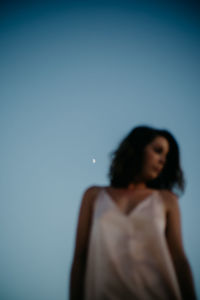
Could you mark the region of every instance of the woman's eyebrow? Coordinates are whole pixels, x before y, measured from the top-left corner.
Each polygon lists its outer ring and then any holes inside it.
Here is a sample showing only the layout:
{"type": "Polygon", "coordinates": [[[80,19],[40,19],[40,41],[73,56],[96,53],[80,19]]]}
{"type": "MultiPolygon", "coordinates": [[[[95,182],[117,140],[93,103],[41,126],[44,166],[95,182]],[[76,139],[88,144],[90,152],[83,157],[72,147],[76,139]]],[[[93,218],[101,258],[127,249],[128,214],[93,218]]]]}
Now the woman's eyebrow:
{"type": "MultiPolygon", "coordinates": [[[[161,149],[163,151],[165,149],[162,145],[158,144],[156,144],[155,147],[161,149]]],[[[169,151],[168,149],[166,152],[166,155],[169,151]]]]}

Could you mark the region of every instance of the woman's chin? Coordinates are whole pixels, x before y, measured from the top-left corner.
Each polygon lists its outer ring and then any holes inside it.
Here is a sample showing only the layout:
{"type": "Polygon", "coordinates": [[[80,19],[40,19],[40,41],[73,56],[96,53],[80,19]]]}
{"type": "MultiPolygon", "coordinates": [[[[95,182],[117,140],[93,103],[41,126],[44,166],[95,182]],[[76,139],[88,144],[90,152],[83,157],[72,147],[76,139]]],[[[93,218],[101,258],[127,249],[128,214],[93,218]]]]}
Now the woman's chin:
{"type": "Polygon", "coordinates": [[[154,175],[152,175],[152,174],[148,176],[147,181],[152,181],[158,178],[160,176],[158,174],[154,175]]]}

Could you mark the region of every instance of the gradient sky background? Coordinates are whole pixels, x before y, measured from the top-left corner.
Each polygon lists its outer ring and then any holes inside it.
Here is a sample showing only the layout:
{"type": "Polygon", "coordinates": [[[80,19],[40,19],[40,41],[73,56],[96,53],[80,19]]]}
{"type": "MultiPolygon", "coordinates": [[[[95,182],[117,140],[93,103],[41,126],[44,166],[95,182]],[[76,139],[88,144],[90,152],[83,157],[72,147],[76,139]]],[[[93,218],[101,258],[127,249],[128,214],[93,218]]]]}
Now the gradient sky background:
{"type": "Polygon", "coordinates": [[[5,1],[0,8],[0,77],[1,81],[0,96],[0,133],[1,142],[0,153],[1,173],[0,190],[1,236],[0,259],[1,266],[0,285],[0,300],[68,300],[68,286],[79,206],[84,189],[92,185],[109,185],[107,174],[110,161],[109,153],[116,148],[123,137],[135,126],[142,124],[168,129],[175,135],[180,147],[182,165],[186,179],[186,190],[180,201],[184,245],[194,276],[196,288],[200,298],[200,241],[199,228],[200,224],[199,180],[200,162],[199,121],[200,105],[198,97],[200,93],[199,75],[200,32],[199,7],[192,1],[44,1],[5,1]],[[92,163],[92,158],[96,158],[96,164],[92,163]]]}

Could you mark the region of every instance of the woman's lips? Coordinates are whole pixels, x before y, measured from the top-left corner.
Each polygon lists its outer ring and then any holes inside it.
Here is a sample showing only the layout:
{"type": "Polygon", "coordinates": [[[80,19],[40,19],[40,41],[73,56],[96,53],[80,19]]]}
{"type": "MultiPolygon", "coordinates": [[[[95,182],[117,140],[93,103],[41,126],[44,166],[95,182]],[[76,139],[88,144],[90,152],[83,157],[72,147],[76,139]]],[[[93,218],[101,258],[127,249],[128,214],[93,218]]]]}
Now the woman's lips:
{"type": "Polygon", "coordinates": [[[160,168],[155,167],[154,170],[158,172],[162,171],[161,170],[160,168]]]}

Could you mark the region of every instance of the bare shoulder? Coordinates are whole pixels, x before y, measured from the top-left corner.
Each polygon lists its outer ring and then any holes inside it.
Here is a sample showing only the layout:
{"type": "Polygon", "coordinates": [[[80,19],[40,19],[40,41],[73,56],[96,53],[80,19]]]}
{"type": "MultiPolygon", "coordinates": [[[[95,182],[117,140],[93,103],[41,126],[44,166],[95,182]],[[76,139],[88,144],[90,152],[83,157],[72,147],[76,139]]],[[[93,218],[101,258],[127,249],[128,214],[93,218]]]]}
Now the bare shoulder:
{"type": "Polygon", "coordinates": [[[76,260],[84,257],[84,260],[87,252],[87,250],[89,237],[91,225],[92,216],[93,208],[93,203],[99,190],[99,187],[95,186],[91,186],[86,189],[85,190],[82,197],[81,205],[80,205],[78,221],[77,227],[76,242],[74,258],[76,260]]]}
{"type": "Polygon", "coordinates": [[[178,202],[179,198],[176,194],[169,190],[165,189],[161,190],[159,190],[159,193],[161,197],[165,207],[166,212],[168,212],[176,206],[176,207],[178,206],[178,202]]]}
{"type": "Polygon", "coordinates": [[[172,200],[171,200],[172,202],[175,198],[175,201],[178,200],[178,196],[173,192],[169,190],[165,189],[161,189],[163,190],[159,190],[159,192],[166,200],[166,198],[170,199],[174,199],[172,200]]]}
{"type": "Polygon", "coordinates": [[[96,198],[101,188],[100,186],[97,186],[93,185],[95,186],[90,186],[87,188],[85,190],[83,194],[82,201],[83,203],[87,203],[92,205],[92,204],[96,198]]]}
{"type": "Polygon", "coordinates": [[[93,185],[95,186],[89,186],[89,187],[85,189],[84,194],[84,196],[91,197],[95,196],[100,191],[101,187],[99,186],[93,185]]]}

